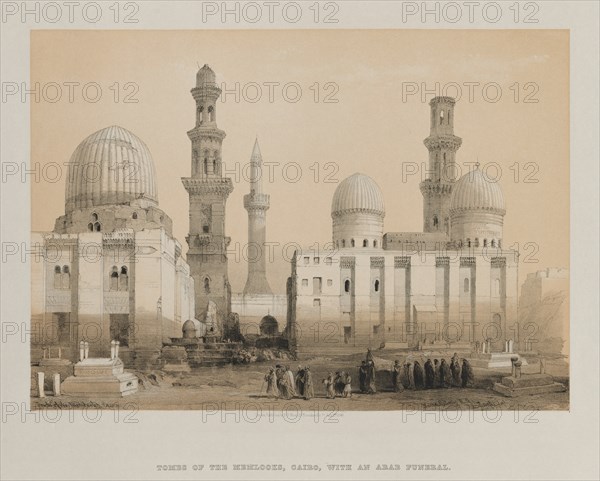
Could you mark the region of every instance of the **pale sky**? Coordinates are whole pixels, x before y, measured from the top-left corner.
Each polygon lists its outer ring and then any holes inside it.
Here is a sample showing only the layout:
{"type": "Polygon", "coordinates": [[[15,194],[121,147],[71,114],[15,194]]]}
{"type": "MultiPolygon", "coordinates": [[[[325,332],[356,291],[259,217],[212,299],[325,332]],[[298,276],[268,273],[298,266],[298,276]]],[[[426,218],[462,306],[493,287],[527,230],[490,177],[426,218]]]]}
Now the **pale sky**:
{"type": "MultiPolygon", "coordinates": [[[[267,241],[322,246],[331,240],[330,202],[338,182],[357,171],[371,176],[382,189],[386,205],[385,232],[422,230],[421,174],[402,179],[403,164],[427,162],[428,154],[422,140],[429,135],[429,92],[423,102],[420,93],[403,99],[403,88],[447,86],[446,94],[456,96],[455,82],[463,93],[455,109],[455,134],[464,139],[456,160],[467,172],[466,162],[498,163],[507,210],[504,225],[504,247],[519,243],[524,258],[539,261],[522,263],[519,276],[548,267],[569,267],[569,35],[567,30],[488,31],[461,30],[321,30],[301,31],[31,31],[31,83],[40,82],[50,100],[56,96],[51,81],[63,86],[61,100],[31,102],[31,162],[65,164],[79,143],[90,134],[114,123],[131,131],[147,144],[156,164],[160,207],[173,219],[175,236],[187,251],[185,236],[188,230],[188,196],[179,179],[190,175],[191,147],[186,132],[195,126],[195,106],[191,93],[198,65],[209,64],[217,74],[217,82],[232,91],[239,82],[240,99],[231,94],[217,104],[218,126],[227,133],[221,154],[229,171],[238,162],[243,173],[258,135],[264,162],[273,162],[274,179],[263,187],[272,196],[267,218],[267,241]],[[95,104],[84,99],[81,86],[94,81],[101,86],[102,96],[95,104]],[[79,82],[70,103],[65,82],[79,82]],[[298,87],[303,91],[300,100],[292,102],[298,87]],[[256,101],[256,83],[262,89],[262,97],[256,101]],[[491,103],[497,94],[496,84],[501,88],[501,98],[491,103]],[[123,102],[128,92],[137,103],[123,102]],[[268,85],[272,82],[273,97],[270,102],[268,85]],[[469,82],[475,95],[469,102],[469,82]],[[325,103],[327,94],[338,103],[325,103]]],[[[32,183],[32,230],[52,230],[55,218],[64,213],[64,174],[59,181],[32,183]]],[[[227,203],[227,231],[233,246],[247,242],[247,216],[242,199],[249,189],[246,178],[233,176],[234,190],[227,203]]],[[[283,294],[289,267],[278,248],[275,262],[266,268],[273,291],[283,294]]],[[[234,293],[244,289],[247,263],[230,255],[230,279],[234,293]]],[[[86,93],[92,98],[96,91],[91,86],[86,93]]],[[[489,176],[497,175],[490,165],[489,176]]]]}

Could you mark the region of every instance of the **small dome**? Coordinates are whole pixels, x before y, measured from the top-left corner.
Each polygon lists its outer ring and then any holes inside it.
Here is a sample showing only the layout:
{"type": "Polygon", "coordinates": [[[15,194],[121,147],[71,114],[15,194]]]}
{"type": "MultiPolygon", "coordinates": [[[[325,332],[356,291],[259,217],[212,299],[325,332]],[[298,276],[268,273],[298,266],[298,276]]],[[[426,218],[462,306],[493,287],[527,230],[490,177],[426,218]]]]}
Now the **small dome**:
{"type": "Polygon", "coordinates": [[[198,70],[196,78],[197,79],[196,86],[200,87],[207,84],[216,84],[216,76],[213,70],[206,63],[203,67],[198,70]]]}
{"type": "Polygon", "coordinates": [[[457,213],[463,211],[474,211],[481,210],[494,212],[503,215],[505,214],[505,206],[503,194],[499,183],[488,180],[483,173],[477,166],[474,170],[462,176],[453,187],[450,207],[450,211],[457,213]]]}
{"type": "Polygon", "coordinates": [[[126,204],[136,199],[143,199],[158,204],[155,167],[148,147],[134,134],[119,126],[110,126],[92,134],[82,141],[71,156],[65,196],[65,209],[68,214],[74,210],[103,205],[126,204]]]}
{"type": "Polygon", "coordinates": [[[377,183],[370,177],[359,173],[355,173],[341,182],[337,188],[333,197],[331,211],[332,217],[355,212],[369,213],[384,216],[385,210],[383,195],[377,183]]]}
{"type": "Polygon", "coordinates": [[[185,321],[182,327],[182,330],[183,332],[188,331],[194,331],[196,330],[196,326],[193,320],[189,319],[185,321]]]}

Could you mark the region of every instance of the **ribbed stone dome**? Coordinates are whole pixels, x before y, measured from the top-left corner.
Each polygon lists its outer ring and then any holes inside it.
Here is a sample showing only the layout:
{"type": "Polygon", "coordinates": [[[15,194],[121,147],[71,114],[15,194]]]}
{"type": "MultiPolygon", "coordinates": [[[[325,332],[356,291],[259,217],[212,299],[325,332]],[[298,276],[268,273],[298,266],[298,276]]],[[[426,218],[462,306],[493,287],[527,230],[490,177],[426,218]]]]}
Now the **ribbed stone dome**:
{"type": "Polygon", "coordinates": [[[158,204],[155,167],[148,147],[134,134],[119,126],[110,126],[92,134],[80,143],[71,157],[66,187],[65,208],[66,213],[76,210],[95,206],[117,204],[127,204],[136,199],[142,199],[151,204],[158,204]]]}
{"type": "Polygon", "coordinates": [[[455,213],[467,211],[483,211],[494,212],[503,215],[505,214],[505,204],[503,194],[500,186],[498,182],[493,182],[487,179],[481,170],[477,168],[462,176],[453,187],[451,200],[450,211],[455,213]]]}
{"type": "Polygon", "coordinates": [[[361,173],[355,173],[341,182],[334,194],[332,202],[331,213],[332,217],[352,213],[368,213],[385,216],[385,209],[383,195],[379,187],[373,179],[361,173]]]}
{"type": "Polygon", "coordinates": [[[203,67],[198,70],[196,78],[196,87],[200,87],[207,84],[216,84],[216,76],[213,70],[206,63],[203,67]]]}

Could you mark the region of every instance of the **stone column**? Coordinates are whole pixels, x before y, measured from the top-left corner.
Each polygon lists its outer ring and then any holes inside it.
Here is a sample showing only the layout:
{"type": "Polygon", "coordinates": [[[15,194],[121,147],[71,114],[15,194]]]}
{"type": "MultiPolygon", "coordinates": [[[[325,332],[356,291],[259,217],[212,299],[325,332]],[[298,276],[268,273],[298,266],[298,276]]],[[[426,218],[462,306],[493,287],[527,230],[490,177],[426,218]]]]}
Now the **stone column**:
{"type": "Polygon", "coordinates": [[[521,369],[522,363],[521,361],[517,361],[514,363],[515,369],[515,376],[516,378],[520,378],[521,376],[521,369]]]}
{"type": "Polygon", "coordinates": [[[516,377],[516,369],[515,364],[518,360],[519,358],[515,356],[513,357],[511,357],[511,375],[512,377],[516,377]]]}
{"type": "Polygon", "coordinates": [[[54,396],[59,396],[61,395],[60,388],[60,375],[59,373],[55,373],[54,375],[53,382],[53,390],[54,396]]]}
{"type": "Polygon", "coordinates": [[[79,342],[79,360],[82,361],[85,359],[85,344],[83,340],[79,342]]]}
{"type": "Polygon", "coordinates": [[[120,341],[116,341],[115,344],[115,358],[116,360],[119,359],[119,353],[120,341]]]}
{"type": "Polygon", "coordinates": [[[44,382],[45,376],[44,372],[39,372],[37,373],[38,379],[38,389],[40,399],[45,397],[44,382]]]}
{"type": "Polygon", "coordinates": [[[507,341],[508,347],[508,351],[509,353],[513,353],[514,349],[514,342],[511,338],[511,340],[507,341]]]}
{"type": "Polygon", "coordinates": [[[87,359],[89,355],[89,343],[86,341],[84,344],[84,359],[87,359]]]}
{"type": "Polygon", "coordinates": [[[546,370],[546,362],[544,358],[540,358],[540,374],[545,374],[546,370]]]}
{"type": "Polygon", "coordinates": [[[115,359],[116,345],[116,341],[112,339],[111,344],[110,359],[113,360],[115,359]]]}

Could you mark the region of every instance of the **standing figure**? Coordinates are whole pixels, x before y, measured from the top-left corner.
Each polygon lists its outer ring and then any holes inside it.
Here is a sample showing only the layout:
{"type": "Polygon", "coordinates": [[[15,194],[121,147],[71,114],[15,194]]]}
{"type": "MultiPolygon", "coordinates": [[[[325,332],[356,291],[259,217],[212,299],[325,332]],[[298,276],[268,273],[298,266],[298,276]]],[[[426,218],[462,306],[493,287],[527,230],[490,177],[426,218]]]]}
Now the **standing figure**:
{"type": "Polygon", "coordinates": [[[424,373],[423,369],[418,361],[414,361],[414,381],[415,387],[416,389],[420,389],[424,388],[424,373]]]}
{"type": "Polygon", "coordinates": [[[462,388],[468,387],[472,387],[474,384],[474,376],[472,368],[469,362],[465,359],[463,359],[461,374],[462,384],[462,388]]]}
{"type": "Polygon", "coordinates": [[[327,398],[332,399],[334,399],[336,395],[335,389],[335,385],[336,379],[333,374],[334,373],[329,373],[327,378],[323,380],[324,386],[325,384],[326,394],[327,398]]]}
{"type": "Polygon", "coordinates": [[[434,386],[435,388],[439,388],[443,386],[441,371],[441,368],[438,359],[434,359],[434,386]]]}
{"type": "Polygon", "coordinates": [[[277,386],[277,379],[276,374],[274,368],[270,368],[269,373],[265,376],[265,380],[267,383],[267,396],[272,397],[279,398],[279,392],[277,386]]]}
{"type": "Polygon", "coordinates": [[[432,389],[434,386],[434,368],[431,359],[427,359],[427,360],[424,365],[425,375],[425,388],[428,389],[432,389]]]}
{"type": "Polygon", "coordinates": [[[399,360],[395,360],[392,370],[392,385],[395,392],[400,392],[404,389],[401,380],[402,366],[401,368],[399,360]]]}
{"type": "Polygon", "coordinates": [[[453,380],[452,384],[457,387],[461,387],[461,369],[460,362],[457,355],[455,353],[451,360],[450,368],[452,375],[452,380],[453,380]]]}
{"type": "Polygon", "coordinates": [[[345,379],[345,383],[343,393],[343,397],[352,397],[352,389],[351,384],[352,380],[350,374],[346,374],[345,379]]]}
{"type": "Polygon", "coordinates": [[[295,380],[296,384],[296,390],[297,394],[301,397],[304,395],[304,369],[299,364],[295,380]]]}
{"type": "Polygon", "coordinates": [[[304,386],[304,399],[309,400],[314,397],[314,393],[312,377],[312,372],[311,374],[310,369],[307,365],[304,370],[303,382],[304,386]]]}
{"type": "Polygon", "coordinates": [[[284,367],[286,370],[285,375],[287,376],[290,393],[293,398],[297,395],[295,387],[295,379],[293,374],[289,366],[284,367]]]}
{"type": "Polygon", "coordinates": [[[362,361],[361,365],[359,368],[359,387],[361,392],[363,393],[367,391],[367,366],[366,361],[362,361]]]}
{"type": "Polygon", "coordinates": [[[442,358],[440,364],[441,377],[442,377],[441,381],[444,388],[448,388],[452,386],[452,374],[450,368],[450,366],[446,363],[445,359],[442,358]]]}
{"type": "Polygon", "coordinates": [[[367,386],[368,390],[366,391],[370,394],[373,394],[377,392],[376,387],[376,371],[374,362],[372,360],[367,362],[367,386]]]}
{"type": "Polygon", "coordinates": [[[415,388],[414,367],[413,363],[407,362],[406,366],[408,373],[408,389],[414,390],[415,388]]]}
{"type": "Polygon", "coordinates": [[[339,371],[335,373],[334,382],[334,390],[336,395],[341,396],[343,392],[345,383],[344,382],[345,375],[344,371],[340,372],[339,371]]]}

